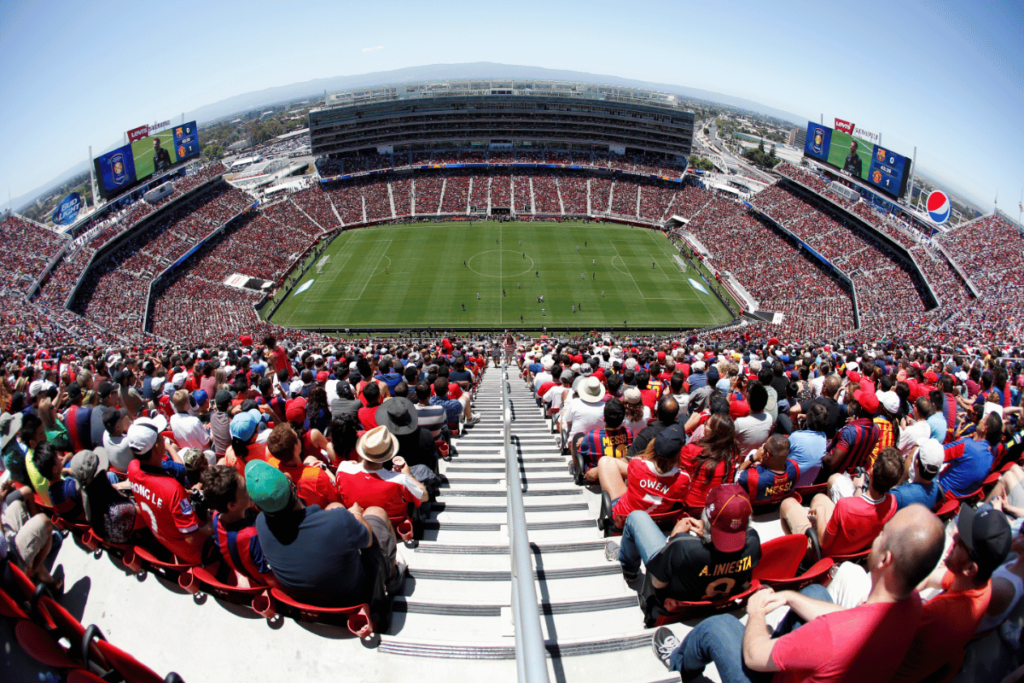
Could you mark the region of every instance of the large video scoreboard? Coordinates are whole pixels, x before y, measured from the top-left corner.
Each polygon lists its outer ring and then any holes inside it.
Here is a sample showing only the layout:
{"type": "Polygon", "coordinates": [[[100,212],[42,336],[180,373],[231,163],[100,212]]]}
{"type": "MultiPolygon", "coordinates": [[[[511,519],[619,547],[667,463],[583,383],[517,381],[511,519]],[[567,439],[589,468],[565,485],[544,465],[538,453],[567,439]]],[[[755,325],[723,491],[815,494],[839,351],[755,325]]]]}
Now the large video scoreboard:
{"type": "Polygon", "coordinates": [[[102,197],[111,198],[129,189],[152,175],[162,173],[183,162],[199,156],[200,150],[196,121],[192,121],[157,132],[150,133],[95,159],[94,163],[102,197]]]}
{"type": "Polygon", "coordinates": [[[805,156],[810,156],[848,175],[854,176],[896,199],[903,195],[909,180],[910,163],[907,158],[885,147],[873,144],[844,132],[809,121],[804,152],[805,156]]]}

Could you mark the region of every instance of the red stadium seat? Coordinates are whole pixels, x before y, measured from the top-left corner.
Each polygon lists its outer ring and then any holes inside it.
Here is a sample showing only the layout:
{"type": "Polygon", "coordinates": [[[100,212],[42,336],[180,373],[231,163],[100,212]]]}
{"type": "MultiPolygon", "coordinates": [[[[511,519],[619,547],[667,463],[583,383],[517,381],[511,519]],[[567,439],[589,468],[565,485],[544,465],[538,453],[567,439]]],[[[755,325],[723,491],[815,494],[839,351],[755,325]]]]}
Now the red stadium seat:
{"type": "Polygon", "coordinates": [[[243,586],[239,585],[237,572],[232,572],[232,583],[224,583],[219,580],[203,567],[193,567],[178,576],[178,586],[195,597],[205,593],[233,603],[247,605],[255,612],[268,619],[273,619],[276,614],[268,595],[269,587],[264,585],[243,586]]]}
{"type": "Polygon", "coordinates": [[[332,621],[341,617],[345,618],[345,624],[350,632],[360,638],[364,646],[374,648],[380,643],[380,634],[376,629],[376,624],[371,615],[369,604],[362,604],[346,607],[324,607],[306,604],[294,599],[282,590],[275,587],[270,592],[272,599],[285,607],[285,611],[297,619],[307,621],[332,621]]]}
{"type": "Polygon", "coordinates": [[[724,612],[728,612],[743,607],[749,597],[762,587],[757,580],[753,580],[749,587],[723,599],[711,601],[680,601],[669,598],[661,603],[655,596],[650,574],[647,573],[643,587],[639,593],[645,628],[654,628],[688,619],[701,618],[724,612]]]}
{"type": "Polygon", "coordinates": [[[93,645],[105,662],[98,662],[91,658],[89,663],[94,666],[107,667],[101,677],[104,680],[115,680],[117,676],[127,682],[136,683],[182,683],[180,676],[172,672],[165,677],[161,677],[151,669],[131,655],[107,641],[97,626],[92,625],[87,628],[82,642],[93,645]]]}
{"type": "Polygon", "coordinates": [[[798,575],[800,566],[806,554],[807,544],[805,537],[798,535],[786,535],[766,542],[761,545],[762,557],[753,570],[753,577],[763,585],[779,590],[790,589],[797,590],[807,585],[824,580],[834,563],[833,558],[825,558],[817,562],[805,572],[798,575]]]}

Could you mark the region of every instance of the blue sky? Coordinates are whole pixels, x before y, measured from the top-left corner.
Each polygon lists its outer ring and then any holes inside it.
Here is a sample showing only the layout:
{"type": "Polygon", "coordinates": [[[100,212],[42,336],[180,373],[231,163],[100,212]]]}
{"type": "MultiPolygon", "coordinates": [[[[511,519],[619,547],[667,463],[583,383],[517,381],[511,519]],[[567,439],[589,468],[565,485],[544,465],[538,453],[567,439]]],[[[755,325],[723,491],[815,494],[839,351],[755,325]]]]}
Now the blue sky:
{"type": "Polygon", "coordinates": [[[156,3],[102,1],[45,3],[6,0],[0,4],[0,204],[35,188],[87,157],[89,144],[98,152],[135,126],[166,119],[236,94],[323,77],[358,74],[426,64],[486,61],[567,69],[696,87],[746,98],[828,123],[836,116],[883,135],[884,143],[910,157],[916,144],[920,169],[950,184],[989,211],[997,188],[1001,207],[1013,214],[1024,183],[1024,131],[1019,123],[1024,107],[1024,3],[870,0],[855,3],[654,1],[532,2],[307,2],[269,3],[233,1],[156,3]]]}

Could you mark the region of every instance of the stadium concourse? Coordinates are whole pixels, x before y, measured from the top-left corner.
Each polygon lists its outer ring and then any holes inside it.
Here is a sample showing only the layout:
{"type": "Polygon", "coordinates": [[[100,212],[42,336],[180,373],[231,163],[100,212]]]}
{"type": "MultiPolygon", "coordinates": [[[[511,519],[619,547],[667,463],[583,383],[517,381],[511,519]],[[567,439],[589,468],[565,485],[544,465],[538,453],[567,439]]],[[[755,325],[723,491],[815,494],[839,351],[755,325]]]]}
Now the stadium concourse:
{"type": "MultiPolygon", "coordinates": [[[[683,666],[687,675],[742,681],[743,668],[833,668],[855,680],[921,680],[937,671],[958,680],[997,680],[1020,665],[1021,569],[1012,561],[1023,516],[1022,239],[1017,227],[999,214],[933,236],[863,206],[836,199],[826,179],[784,162],[777,181],[746,205],[648,157],[538,150],[367,155],[320,163],[325,178],[356,173],[265,202],[223,181],[218,163],[192,169],[161,202],[136,202],[79,230],[74,239],[10,214],[0,224],[6,251],[0,316],[4,544],[4,622],[16,679],[38,675],[30,658],[46,633],[27,636],[32,620],[57,607],[27,609],[37,582],[49,586],[73,621],[98,624],[104,636],[162,674],[174,669],[190,682],[245,676],[312,678],[328,672],[357,680],[393,676],[513,678],[501,393],[507,385],[552,680],[672,680],[683,666]],[[285,292],[317,243],[367,225],[514,216],[518,221],[590,218],[662,230],[773,316],[742,315],[726,327],[662,334],[569,332],[566,337],[425,335],[417,338],[342,339],[261,322],[255,308],[267,292],[224,284],[237,273],[285,292]],[[770,606],[817,618],[774,645],[771,661],[757,661],[741,644],[745,628],[755,632],[770,606]],[[324,610],[367,603],[366,612],[340,625],[324,610]],[[492,166],[539,159],[575,170],[492,166]],[[491,163],[492,169],[405,168],[449,163],[491,163]],[[850,618],[842,639],[827,639],[831,621],[850,618]],[[225,648],[224,633],[236,633],[251,647],[225,648]]],[[[60,674],[75,665],[77,650],[49,660],[60,674]]],[[[766,616],[783,633],[794,625],[766,616]]],[[[565,249],[552,225],[552,249],[565,249]]]]}

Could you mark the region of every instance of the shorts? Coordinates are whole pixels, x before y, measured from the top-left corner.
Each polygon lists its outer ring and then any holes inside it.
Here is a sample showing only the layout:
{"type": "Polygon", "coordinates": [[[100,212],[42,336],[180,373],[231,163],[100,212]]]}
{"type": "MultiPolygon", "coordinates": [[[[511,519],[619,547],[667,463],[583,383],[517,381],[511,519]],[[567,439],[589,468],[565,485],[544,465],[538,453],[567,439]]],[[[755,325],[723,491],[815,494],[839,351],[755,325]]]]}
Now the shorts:
{"type": "MultiPolygon", "coordinates": [[[[373,534],[374,540],[371,546],[362,552],[363,565],[366,576],[365,580],[371,581],[376,577],[378,572],[382,572],[386,581],[391,575],[397,558],[397,543],[388,522],[374,515],[366,515],[363,519],[367,522],[373,534]]],[[[371,583],[365,587],[367,594],[366,598],[369,599],[373,584],[371,583]]]]}
{"type": "Polygon", "coordinates": [[[9,503],[3,514],[2,520],[3,532],[16,556],[24,568],[30,567],[36,563],[39,554],[45,547],[50,537],[52,528],[49,520],[43,513],[33,516],[29,514],[27,507],[20,497],[9,503]]]}

